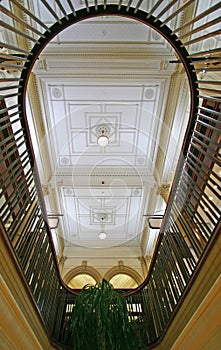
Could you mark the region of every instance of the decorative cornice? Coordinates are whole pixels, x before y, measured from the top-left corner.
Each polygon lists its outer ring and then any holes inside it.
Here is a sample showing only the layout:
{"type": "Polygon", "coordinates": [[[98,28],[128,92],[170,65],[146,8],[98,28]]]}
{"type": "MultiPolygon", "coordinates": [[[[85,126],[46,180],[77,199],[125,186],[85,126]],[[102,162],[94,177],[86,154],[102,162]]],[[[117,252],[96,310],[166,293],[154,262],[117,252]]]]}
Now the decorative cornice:
{"type": "Polygon", "coordinates": [[[103,43],[102,46],[91,45],[83,43],[84,44],[79,44],[75,42],[68,42],[70,43],[55,45],[51,43],[44,51],[40,56],[44,58],[49,57],[55,57],[58,59],[64,57],[64,58],[77,57],[81,58],[84,57],[89,57],[93,59],[102,58],[100,57],[115,58],[127,59],[134,58],[149,58],[158,57],[161,61],[162,57],[174,58],[174,54],[166,48],[153,48],[148,45],[141,47],[136,45],[132,48],[132,44],[126,44],[122,45],[114,46],[109,43],[105,46],[103,43]]]}

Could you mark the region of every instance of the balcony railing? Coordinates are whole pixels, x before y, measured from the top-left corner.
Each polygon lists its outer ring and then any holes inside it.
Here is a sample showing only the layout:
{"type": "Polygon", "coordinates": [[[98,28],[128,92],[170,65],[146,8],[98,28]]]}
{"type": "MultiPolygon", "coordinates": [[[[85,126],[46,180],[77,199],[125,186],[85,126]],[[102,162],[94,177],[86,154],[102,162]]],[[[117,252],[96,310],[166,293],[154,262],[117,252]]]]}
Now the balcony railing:
{"type": "Polygon", "coordinates": [[[38,54],[54,35],[70,24],[98,15],[116,14],[139,20],[159,31],[169,42],[177,52],[186,70],[191,90],[191,107],[190,118],[183,146],[156,250],[145,283],[135,291],[125,292],[131,319],[136,320],[145,331],[146,344],[152,344],[162,336],[198,267],[206,251],[218,234],[220,222],[221,163],[220,142],[221,121],[220,102],[220,57],[221,49],[217,46],[220,41],[219,17],[220,2],[215,2],[209,8],[205,8],[205,1],[156,1],[152,2],[140,1],[81,1],[36,1],[50,13],[52,20],[50,27],[37,18],[31,8],[26,7],[27,1],[10,0],[1,3],[0,8],[3,15],[1,20],[0,65],[0,145],[1,149],[0,162],[0,180],[1,188],[0,196],[1,232],[14,249],[15,257],[22,268],[26,279],[44,323],[53,342],[68,346],[64,336],[68,326],[68,318],[75,302],[75,296],[61,281],[44,204],[40,190],[39,181],[25,112],[24,99],[29,75],[38,54]],[[194,8],[192,19],[179,25],[181,14],[190,7],[194,8]],[[201,79],[206,70],[208,79],[201,79]],[[207,44],[209,38],[213,39],[208,49],[207,44]]]}

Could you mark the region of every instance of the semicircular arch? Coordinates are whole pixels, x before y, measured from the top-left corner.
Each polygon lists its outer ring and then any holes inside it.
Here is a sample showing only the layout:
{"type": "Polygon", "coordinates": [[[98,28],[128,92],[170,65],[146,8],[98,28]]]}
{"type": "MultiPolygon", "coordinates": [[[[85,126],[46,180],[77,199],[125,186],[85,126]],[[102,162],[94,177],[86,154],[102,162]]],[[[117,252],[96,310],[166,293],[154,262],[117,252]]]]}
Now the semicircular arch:
{"type": "Polygon", "coordinates": [[[142,277],[137,271],[132,268],[128,266],[124,266],[125,265],[121,266],[116,266],[111,268],[105,273],[104,278],[105,279],[108,281],[109,281],[115,276],[119,274],[124,274],[129,276],[139,285],[143,282],[143,278],[142,277]]]}
{"type": "Polygon", "coordinates": [[[99,283],[102,281],[102,277],[100,273],[94,268],[90,266],[81,266],[83,265],[71,269],[68,273],[67,272],[63,278],[63,281],[67,284],[75,277],[82,274],[91,276],[95,281],[99,283]]]}

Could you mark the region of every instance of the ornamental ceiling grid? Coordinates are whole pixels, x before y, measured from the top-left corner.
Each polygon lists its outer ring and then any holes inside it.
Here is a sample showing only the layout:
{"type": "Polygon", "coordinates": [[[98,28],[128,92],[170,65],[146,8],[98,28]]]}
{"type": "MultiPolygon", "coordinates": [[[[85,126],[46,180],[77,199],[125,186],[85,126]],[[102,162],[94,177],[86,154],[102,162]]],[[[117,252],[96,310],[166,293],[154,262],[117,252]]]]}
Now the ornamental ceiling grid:
{"type": "MultiPolygon", "coordinates": [[[[88,195],[89,196],[80,195],[81,189],[78,189],[78,194],[75,196],[74,190],[70,188],[62,188],[61,193],[64,199],[64,211],[67,214],[65,219],[68,230],[65,238],[71,240],[83,241],[86,239],[97,240],[97,235],[101,228],[101,223],[98,219],[98,214],[103,213],[107,213],[109,217],[105,223],[106,232],[109,234],[109,238],[113,238],[116,240],[120,241],[134,237],[135,228],[138,228],[138,216],[134,209],[139,208],[142,200],[142,194],[141,189],[138,190],[137,188],[127,189],[125,194],[114,196],[114,198],[106,197],[107,193],[103,194],[103,197],[94,196],[88,195]],[[121,238],[117,238],[119,234],[121,238]],[[101,204],[98,206],[98,201],[101,204]],[[111,231],[111,237],[110,234],[110,229],[111,231]]],[[[119,193],[125,191],[125,189],[118,189],[120,188],[114,190],[119,193]]],[[[95,190],[100,191],[100,188],[95,190]]]]}
{"type": "MultiPolygon", "coordinates": [[[[158,117],[154,118],[156,107],[156,101],[159,99],[160,89],[159,85],[155,85],[142,87],[137,87],[137,101],[133,103],[128,101],[118,102],[112,102],[96,100],[88,103],[73,101],[73,103],[64,96],[65,85],[59,86],[49,85],[51,105],[51,127],[55,129],[54,135],[56,139],[57,151],[60,157],[60,166],[67,166],[79,163],[79,155],[80,157],[80,164],[83,165],[82,159],[85,157],[96,156],[104,156],[104,153],[111,154],[115,153],[119,156],[125,157],[126,154],[133,155],[133,165],[142,166],[147,166],[147,159],[152,157],[148,152],[153,146],[154,135],[150,136],[157,128],[157,124],[154,128],[154,119],[158,124],[158,117]],[[97,146],[96,127],[101,124],[108,124],[111,130],[110,137],[110,143],[107,149],[102,149],[97,146]],[[147,130],[149,127],[151,131],[147,130]]],[[[95,158],[92,157],[91,160],[94,164],[95,158]]],[[[98,89],[94,85],[92,89],[98,89]]],[[[128,158],[129,163],[132,158],[128,158]]],[[[105,89],[103,86],[99,88],[105,89]]],[[[99,94],[98,90],[95,94],[99,94]]]]}

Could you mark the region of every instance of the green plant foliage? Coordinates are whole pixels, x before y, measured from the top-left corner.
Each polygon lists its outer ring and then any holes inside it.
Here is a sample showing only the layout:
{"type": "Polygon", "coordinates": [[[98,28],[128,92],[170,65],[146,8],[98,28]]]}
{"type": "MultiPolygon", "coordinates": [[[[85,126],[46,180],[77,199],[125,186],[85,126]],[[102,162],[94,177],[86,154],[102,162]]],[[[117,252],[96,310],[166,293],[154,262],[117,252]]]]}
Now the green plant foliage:
{"type": "Polygon", "coordinates": [[[135,327],[133,327],[133,323],[129,321],[127,306],[124,298],[120,292],[116,291],[110,283],[105,280],[103,280],[101,284],[91,285],[86,285],[77,297],[70,321],[70,326],[68,334],[69,340],[68,342],[74,350],[135,350],[139,349],[137,336],[135,332],[135,327]]]}

